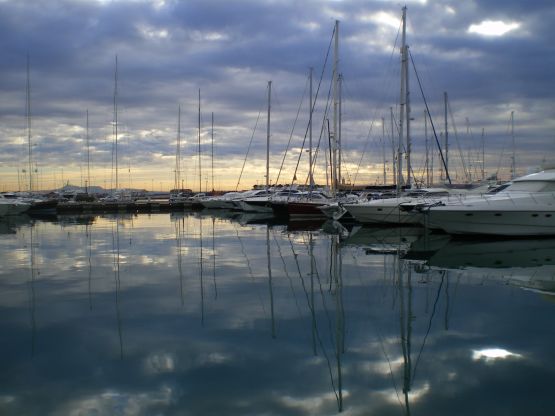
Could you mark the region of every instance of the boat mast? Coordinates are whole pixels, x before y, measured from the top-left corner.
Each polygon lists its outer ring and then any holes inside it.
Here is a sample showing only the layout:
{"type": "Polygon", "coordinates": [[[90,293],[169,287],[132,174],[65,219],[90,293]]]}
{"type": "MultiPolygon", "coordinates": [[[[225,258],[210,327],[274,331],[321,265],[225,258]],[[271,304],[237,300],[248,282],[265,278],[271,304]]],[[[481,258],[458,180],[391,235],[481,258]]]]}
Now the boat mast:
{"type": "Polygon", "coordinates": [[[178,108],[178,117],[177,134],[176,157],[176,165],[175,170],[176,168],[175,179],[175,184],[174,189],[180,189],[181,180],[180,173],[181,149],[180,150],[181,135],[181,107],[179,103],[178,108]]]}
{"type": "Polygon", "coordinates": [[[337,19],[335,22],[334,39],[334,54],[333,77],[333,131],[331,144],[332,148],[330,164],[331,162],[331,183],[332,193],[334,196],[337,191],[339,181],[338,174],[338,162],[337,158],[338,140],[339,133],[338,132],[339,106],[339,87],[338,83],[339,75],[339,23],[337,19]]]}
{"type": "Polygon", "coordinates": [[[516,176],[516,147],[514,131],[514,111],[511,111],[511,117],[510,115],[511,123],[511,127],[512,147],[512,151],[511,170],[511,179],[514,179],[516,176]]]}
{"type": "Polygon", "coordinates": [[[449,148],[448,133],[448,97],[447,92],[444,92],[444,139],[445,161],[445,178],[449,177],[448,176],[448,169],[449,163],[448,152],[449,148]]]}
{"type": "Polygon", "coordinates": [[[33,189],[32,172],[32,151],[31,128],[31,103],[30,80],[30,61],[29,56],[27,53],[26,74],[27,75],[26,82],[26,114],[27,128],[28,150],[28,159],[29,181],[29,190],[31,193],[33,189]]]}
{"type": "Polygon", "coordinates": [[[486,129],[482,128],[481,141],[482,149],[482,154],[481,175],[482,181],[485,180],[485,130],[486,129]]]}
{"type": "Polygon", "coordinates": [[[425,144],[425,148],[426,160],[425,164],[426,168],[426,186],[430,188],[430,175],[429,154],[429,147],[428,126],[428,122],[427,118],[428,114],[426,110],[424,110],[424,119],[425,123],[424,126],[425,144]]]}
{"type": "Polygon", "coordinates": [[[315,68],[309,67],[309,86],[308,93],[309,97],[308,100],[309,104],[308,115],[308,173],[308,180],[310,188],[311,193],[314,188],[314,176],[312,172],[313,167],[312,166],[312,108],[313,104],[312,99],[312,74],[315,68]]]}
{"type": "Polygon", "coordinates": [[[114,100],[113,106],[114,116],[114,133],[115,155],[115,188],[117,192],[119,186],[118,179],[118,104],[117,100],[118,92],[118,58],[116,54],[115,59],[115,70],[114,81],[115,79],[114,88],[114,96],[113,100],[114,100]]]}
{"type": "Polygon", "coordinates": [[[390,107],[390,130],[391,134],[392,156],[393,184],[395,184],[397,189],[398,178],[397,173],[397,165],[396,160],[398,155],[396,155],[397,151],[395,145],[394,122],[394,118],[393,107],[390,107]]]}
{"type": "Polygon", "coordinates": [[[199,87],[198,94],[198,152],[199,174],[199,193],[202,192],[202,180],[201,159],[201,94],[200,89],[199,87]]]}
{"type": "Polygon", "coordinates": [[[212,188],[212,192],[216,191],[215,190],[214,185],[214,114],[212,111],[211,116],[211,174],[212,188]]]}
{"type": "Polygon", "coordinates": [[[339,73],[337,83],[338,81],[338,132],[336,145],[337,145],[337,184],[338,190],[342,183],[342,173],[341,169],[342,159],[342,148],[341,144],[342,134],[342,84],[343,78],[341,73],[339,73]]]}
{"type": "Polygon", "coordinates": [[[310,67],[309,74],[309,177],[310,191],[312,191],[314,187],[313,168],[313,153],[312,155],[313,149],[312,150],[313,143],[313,118],[312,120],[313,114],[313,69],[314,68],[310,67]]]}
{"type": "Polygon", "coordinates": [[[385,147],[386,147],[385,126],[385,118],[383,117],[381,118],[382,124],[382,151],[383,171],[383,185],[387,185],[386,166],[386,152],[385,147]]]}
{"type": "MultiPolygon", "coordinates": [[[[403,184],[403,177],[402,173],[403,169],[402,162],[403,154],[402,150],[403,136],[405,132],[405,115],[408,114],[408,105],[407,101],[408,97],[407,86],[407,80],[408,70],[407,72],[408,61],[406,39],[406,5],[402,10],[402,29],[401,58],[401,77],[400,100],[399,129],[398,154],[398,172],[397,191],[399,192],[401,187],[403,184]]],[[[406,184],[410,187],[410,169],[409,138],[407,134],[407,179],[406,184]]],[[[407,121],[407,132],[408,134],[408,119],[407,121]]]]}
{"type": "Polygon", "coordinates": [[[271,102],[271,85],[272,81],[268,81],[268,95],[267,118],[267,124],[266,157],[266,182],[265,186],[267,192],[269,188],[269,160],[270,154],[269,156],[270,138],[270,124],[271,102]]]}
{"type": "Polygon", "coordinates": [[[90,153],[89,132],[89,117],[88,108],[86,111],[86,135],[87,157],[87,173],[86,190],[87,195],[90,192],[88,192],[90,185],[90,153]]]}

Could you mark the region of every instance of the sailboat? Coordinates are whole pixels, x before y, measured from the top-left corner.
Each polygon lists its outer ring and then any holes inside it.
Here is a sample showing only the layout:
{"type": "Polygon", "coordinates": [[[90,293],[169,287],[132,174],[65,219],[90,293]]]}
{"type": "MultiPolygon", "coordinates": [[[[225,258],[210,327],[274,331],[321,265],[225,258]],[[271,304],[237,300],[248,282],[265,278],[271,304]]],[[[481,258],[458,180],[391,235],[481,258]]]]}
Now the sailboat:
{"type": "Polygon", "coordinates": [[[269,213],[269,214],[273,213],[272,205],[270,196],[272,195],[269,184],[269,148],[270,144],[271,106],[271,91],[272,81],[268,81],[267,127],[266,134],[266,163],[265,186],[263,195],[257,194],[257,196],[248,197],[239,202],[239,204],[242,210],[248,212],[269,213]]]}
{"type": "Polygon", "coordinates": [[[400,50],[401,56],[401,71],[399,125],[399,144],[397,158],[398,162],[397,173],[397,197],[388,199],[381,199],[344,204],[343,206],[358,222],[370,224],[419,224],[422,217],[413,210],[402,209],[402,204],[413,202],[415,197],[422,199],[434,198],[434,202],[449,192],[442,188],[411,190],[412,182],[411,150],[410,123],[411,118],[409,96],[409,73],[408,69],[409,63],[408,46],[406,42],[406,7],[402,8],[402,34],[400,50]],[[401,163],[404,158],[402,151],[402,141],[406,141],[406,181],[403,177],[403,168],[401,163]],[[403,185],[413,193],[401,193],[403,185]]]}
{"type": "Polygon", "coordinates": [[[130,195],[125,193],[124,190],[119,188],[120,185],[119,180],[119,163],[118,146],[119,148],[118,139],[118,129],[119,125],[118,118],[118,58],[116,54],[115,61],[114,82],[113,105],[113,147],[112,166],[114,178],[114,184],[111,195],[100,199],[106,205],[111,206],[111,209],[119,209],[123,210],[127,209],[127,205],[133,201],[130,195]]]}
{"type": "MultiPolygon", "coordinates": [[[[309,81],[310,79],[309,120],[309,177],[310,189],[308,193],[287,201],[287,213],[291,219],[305,219],[324,218],[326,214],[319,208],[329,205],[332,201],[327,195],[322,192],[314,192],[312,140],[313,110],[312,77],[312,69],[311,67],[309,81]]],[[[334,35],[335,40],[333,77],[334,95],[334,120],[337,119],[338,106],[336,104],[338,96],[338,90],[337,85],[339,81],[338,68],[338,39],[339,21],[336,21],[334,35]]],[[[332,189],[337,189],[337,182],[332,182],[332,189]]],[[[334,122],[334,129],[338,123],[334,122]]],[[[334,131],[334,137],[338,136],[334,131]]],[[[338,146],[334,145],[334,149],[338,146]]]]}

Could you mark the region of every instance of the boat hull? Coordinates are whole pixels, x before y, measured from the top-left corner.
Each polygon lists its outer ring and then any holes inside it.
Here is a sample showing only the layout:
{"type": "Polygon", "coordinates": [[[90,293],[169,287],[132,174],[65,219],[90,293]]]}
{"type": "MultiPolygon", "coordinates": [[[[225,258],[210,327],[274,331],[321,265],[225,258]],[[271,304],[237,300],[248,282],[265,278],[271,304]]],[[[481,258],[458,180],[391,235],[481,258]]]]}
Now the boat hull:
{"type": "Polygon", "coordinates": [[[532,210],[491,210],[469,211],[465,209],[441,209],[445,207],[437,207],[431,209],[427,212],[425,221],[433,228],[440,228],[448,233],[460,235],[471,234],[514,236],[542,236],[555,235],[555,212],[551,210],[544,210],[540,208],[532,210]]]}
{"type": "Polygon", "coordinates": [[[287,211],[290,218],[295,219],[303,219],[307,218],[322,219],[326,217],[320,208],[326,204],[320,203],[309,202],[295,201],[291,201],[287,203],[287,211]]]}
{"type": "Polygon", "coordinates": [[[273,213],[272,207],[270,201],[266,199],[267,200],[244,200],[239,202],[241,209],[246,212],[261,213],[273,213]]]}
{"type": "Polygon", "coordinates": [[[357,221],[364,224],[387,224],[391,225],[408,224],[420,224],[422,217],[422,213],[413,211],[408,212],[401,209],[399,204],[410,201],[410,199],[387,199],[385,200],[378,200],[367,203],[355,204],[347,204],[343,206],[352,216],[357,221]]]}

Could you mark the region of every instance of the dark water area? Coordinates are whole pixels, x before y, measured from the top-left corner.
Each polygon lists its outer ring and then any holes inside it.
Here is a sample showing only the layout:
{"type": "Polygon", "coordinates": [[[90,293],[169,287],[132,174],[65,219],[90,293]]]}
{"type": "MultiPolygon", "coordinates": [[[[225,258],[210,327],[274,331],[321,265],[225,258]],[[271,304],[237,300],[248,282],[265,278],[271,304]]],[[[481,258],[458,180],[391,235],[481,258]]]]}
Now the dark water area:
{"type": "Polygon", "coordinates": [[[337,224],[275,224],[256,217],[234,215],[229,212],[123,215],[34,219],[23,217],[0,221],[0,415],[514,415],[552,415],[555,411],[551,398],[555,369],[555,331],[551,328],[555,313],[555,240],[453,241],[443,235],[425,235],[422,229],[345,229],[337,224]]]}

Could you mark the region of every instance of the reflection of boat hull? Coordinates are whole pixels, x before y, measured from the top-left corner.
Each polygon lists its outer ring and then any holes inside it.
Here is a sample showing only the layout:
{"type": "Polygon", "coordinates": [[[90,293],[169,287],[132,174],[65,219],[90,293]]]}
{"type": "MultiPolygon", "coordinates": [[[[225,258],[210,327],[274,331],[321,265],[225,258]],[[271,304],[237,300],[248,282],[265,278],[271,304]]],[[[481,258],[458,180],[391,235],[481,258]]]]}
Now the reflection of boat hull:
{"type": "Polygon", "coordinates": [[[462,241],[454,240],[447,243],[429,258],[428,264],[432,266],[451,268],[481,267],[490,268],[499,268],[520,267],[525,268],[546,265],[555,266],[555,239],[522,239],[520,240],[486,241],[462,241]]]}
{"type": "Polygon", "coordinates": [[[437,270],[457,270],[466,277],[492,280],[499,279],[502,283],[506,283],[523,288],[555,295],[555,239],[515,239],[499,241],[451,240],[428,258],[425,263],[427,267],[437,270]]]}
{"type": "Polygon", "coordinates": [[[255,212],[243,212],[236,217],[241,225],[252,224],[268,224],[273,222],[274,218],[273,213],[255,212]]]}
{"type": "Polygon", "coordinates": [[[423,228],[406,226],[407,227],[383,228],[357,226],[352,229],[350,235],[341,243],[345,245],[354,245],[364,247],[368,252],[391,253],[400,251],[405,253],[410,247],[411,243],[419,239],[425,231],[423,228]]]}

